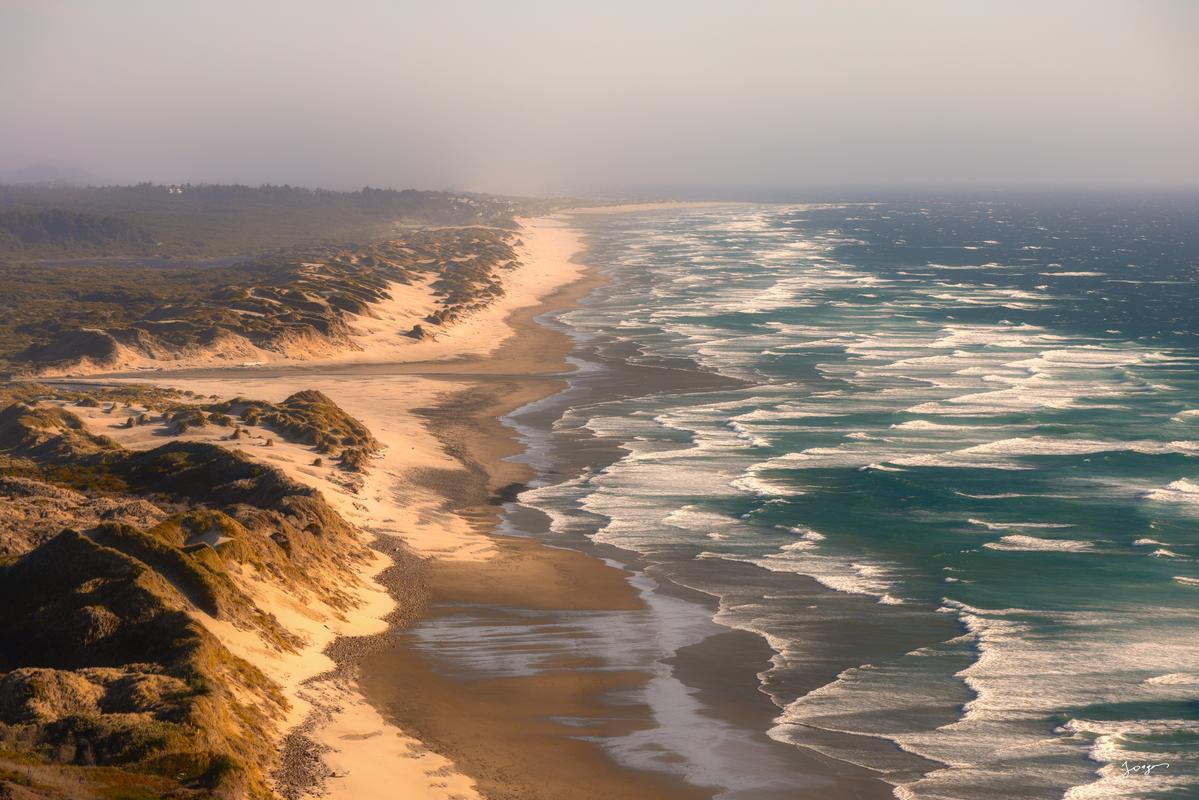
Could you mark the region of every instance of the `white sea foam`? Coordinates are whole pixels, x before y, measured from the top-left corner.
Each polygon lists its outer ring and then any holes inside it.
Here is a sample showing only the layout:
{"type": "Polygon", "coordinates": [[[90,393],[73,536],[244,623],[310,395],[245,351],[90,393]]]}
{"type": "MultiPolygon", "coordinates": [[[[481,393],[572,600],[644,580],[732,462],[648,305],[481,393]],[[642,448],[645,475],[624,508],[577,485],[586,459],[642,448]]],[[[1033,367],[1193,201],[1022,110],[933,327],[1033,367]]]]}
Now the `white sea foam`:
{"type": "Polygon", "coordinates": [[[1162,442],[1150,440],[1123,441],[1055,438],[1043,436],[1028,437],[1014,437],[981,444],[930,456],[918,456],[893,460],[898,464],[912,466],[989,467],[1014,468],[1022,466],[1017,460],[1031,457],[1085,455],[1110,452],[1134,452],[1146,454],[1158,454],[1177,453],[1189,455],[1199,454],[1199,441],[1180,441],[1162,442]],[[994,461],[997,456],[1003,461],[994,461]]]}
{"type": "Polygon", "coordinates": [[[729,482],[728,486],[743,492],[761,497],[784,496],[793,496],[802,495],[803,491],[794,487],[764,478],[759,474],[751,470],[729,482]]]}
{"type": "Polygon", "coordinates": [[[1177,766],[1194,758],[1199,753],[1182,751],[1175,747],[1152,747],[1153,743],[1196,730],[1196,722],[1186,719],[1166,719],[1115,721],[1076,718],[1066,722],[1058,731],[1092,743],[1089,752],[1090,759],[1103,765],[1095,772],[1098,779],[1071,787],[1063,796],[1063,800],[1120,800],[1130,797],[1153,795],[1173,796],[1193,787],[1190,778],[1177,766]],[[1157,765],[1146,772],[1146,765],[1157,765]],[[1125,765],[1136,768],[1130,772],[1125,765]]]}
{"type": "Polygon", "coordinates": [[[1144,683],[1151,685],[1199,685],[1199,673],[1187,672],[1176,672],[1152,677],[1145,680],[1144,683]]]}
{"type": "Polygon", "coordinates": [[[1002,426],[978,426],[937,423],[926,420],[912,420],[894,424],[889,427],[897,430],[912,431],[955,432],[967,431],[996,430],[1002,426]]]}
{"type": "Polygon", "coordinates": [[[817,542],[825,540],[826,536],[810,528],[799,526],[790,526],[785,529],[790,532],[799,536],[801,540],[812,542],[817,542]]]}
{"type": "Polygon", "coordinates": [[[904,602],[894,595],[893,567],[879,562],[854,559],[820,552],[818,546],[824,536],[813,531],[816,536],[808,536],[806,532],[797,540],[784,545],[775,552],[764,556],[729,553],[704,552],[697,557],[705,559],[718,559],[751,563],[773,572],[788,572],[808,576],[827,588],[843,593],[868,595],[885,604],[895,604],[904,602]]]}
{"type": "Polygon", "coordinates": [[[713,538],[721,538],[721,533],[740,524],[737,520],[722,514],[701,510],[689,505],[678,509],[665,516],[662,521],[666,524],[686,530],[704,533],[713,538]]]}
{"type": "Polygon", "coordinates": [[[754,432],[755,428],[746,425],[735,419],[728,421],[728,427],[736,433],[738,437],[742,439],[747,443],[755,447],[768,448],[771,443],[769,439],[754,432]]]}
{"type": "Polygon", "coordinates": [[[1066,528],[1075,527],[1072,523],[1067,523],[1012,522],[996,523],[974,518],[966,520],[971,524],[991,530],[1026,529],[1045,529],[1066,528]]]}
{"type": "Polygon", "coordinates": [[[1074,347],[1046,350],[1031,360],[1010,362],[1008,366],[1021,367],[1031,370],[1057,368],[1092,369],[1118,367],[1142,363],[1155,355],[1162,356],[1163,354],[1144,351],[1136,348],[1117,348],[1094,345],[1082,345],[1074,347]]]}
{"type": "Polygon", "coordinates": [[[1018,534],[1001,537],[998,541],[985,543],[983,547],[994,550],[1007,551],[1081,552],[1090,552],[1094,550],[1094,543],[1081,540],[1053,540],[1018,534]]]}
{"type": "MultiPolygon", "coordinates": [[[[995,790],[1030,760],[1055,759],[1054,778],[1065,781],[1058,790],[1071,797],[1118,797],[1122,794],[1083,794],[1076,787],[1093,785],[1096,776],[1072,760],[1079,748],[1090,748],[1091,759],[1104,762],[1120,752],[1101,740],[1103,736],[1118,734],[1116,727],[1128,732],[1160,733],[1171,728],[1171,720],[1139,720],[1095,723],[1081,720],[1060,727],[1055,738],[1045,736],[1036,722],[1068,708],[1106,702],[1121,702],[1170,696],[1171,686],[1165,681],[1130,685],[1113,677],[1125,671],[1142,671],[1157,665],[1159,675],[1181,672],[1194,663],[1195,647],[1172,636],[1145,636],[1149,627],[1179,623],[1170,619],[1141,620],[1132,626],[1119,623],[1119,616],[1076,612],[1042,612],[1020,609],[979,609],[947,598],[943,610],[958,615],[976,641],[978,659],[958,674],[975,693],[960,721],[932,731],[901,732],[893,736],[902,748],[948,764],[906,786],[909,797],[957,798],[961,781],[995,790]],[[1079,671],[1078,663],[1103,664],[1103,670],[1079,671]]],[[[1099,775],[1112,771],[1105,764],[1099,775]]],[[[1023,796],[1014,787],[1011,796],[1023,796]]],[[[1129,761],[1141,758],[1129,753],[1129,761]]]]}
{"type": "Polygon", "coordinates": [[[905,471],[903,468],[884,464],[875,462],[873,462],[859,468],[862,470],[872,470],[884,472],[901,472],[905,471]]]}
{"type": "Polygon", "coordinates": [[[1199,505],[1199,484],[1185,478],[1181,478],[1162,487],[1144,492],[1142,496],[1146,499],[1165,502],[1195,505],[1199,505]]]}
{"type": "MultiPolygon", "coordinates": [[[[613,420],[597,424],[619,438],[632,434],[628,459],[584,488],[600,494],[583,508],[614,517],[599,539],[619,543],[687,542],[725,552],[704,557],[770,562],[766,569],[815,575],[826,586],[875,598],[874,613],[892,618],[918,613],[917,605],[886,606],[906,593],[903,568],[849,549],[850,543],[803,528],[778,552],[761,552],[779,533],[754,531],[755,519],[735,519],[690,505],[698,495],[729,496],[729,485],[761,495],[752,514],[797,487],[798,469],[834,467],[890,472],[921,467],[1035,469],[1051,484],[1070,481],[1072,493],[1051,489],[987,493],[961,492],[980,539],[998,539],[967,558],[1011,562],[1001,551],[1078,552],[1129,555],[1107,539],[1127,541],[1125,531],[1046,530],[1069,523],[1039,521],[1018,497],[1065,497],[1089,501],[1088,459],[1108,475],[1124,465],[1101,454],[1128,452],[1170,456],[1170,465],[1199,454],[1194,437],[1177,426],[1199,417],[1160,395],[1173,387],[1185,399],[1194,363],[1113,336],[1083,337],[1010,322],[968,323],[948,315],[984,319],[1003,316],[1003,305],[1027,310],[1054,301],[1043,290],[1013,289],[1000,274],[1099,277],[1035,256],[1009,266],[979,263],[947,270],[992,270],[988,276],[915,269],[908,280],[879,278],[832,262],[832,241],[815,236],[788,254],[790,232],[772,231],[770,217],[737,211],[736,253],[723,254],[697,236],[682,236],[670,255],[639,253],[640,265],[659,272],[666,292],[649,300],[661,313],[651,317],[642,297],[629,297],[626,317],[662,334],[630,337],[647,357],[692,358],[707,368],[755,381],[758,398],[701,419],[643,419],[619,434],[613,420]],[[764,319],[757,328],[708,324],[712,307],[748,311],[796,304],[808,304],[799,324],[764,319]],[[818,378],[784,391],[762,388],[799,360],[761,359],[760,354],[796,354],[838,388],[821,392],[818,378]],[[797,451],[779,459],[743,456],[746,441],[797,451]],[[1039,456],[1076,456],[1061,470],[1052,470],[1039,456]],[[1159,427],[1173,412],[1172,442],[1159,427]],[[773,270],[755,274],[749,262],[773,270]]],[[[1185,623],[1169,605],[1134,621],[1125,614],[972,608],[945,603],[971,631],[941,670],[895,668],[903,660],[930,662],[943,655],[936,646],[844,671],[827,691],[811,692],[780,717],[781,739],[804,730],[848,730],[899,742],[864,763],[910,776],[928,768],[907,755],[914,752],[947,765],[896,791],[897,796],[959,800],[978,786],[997,796],[1030,796],[1025,784],[1037,783],[1045,796],[1057,796],[1096,777],[1081,758],[1092,744],[1079,730],[1049,735],[1043,721],[1085,705],[1174,698],[1199,662],[1185,623]],[[910,721],[936,703],[966,711],[957,723],[914,726],[910,721]]],[[[765,631],[772,647],[800,662],[795,616],[767,621],[805,583],[790,577],[738,607],[739,624],[765,631]]],[[[1186,483],[1161,487],[1116,476],[1127,484],[1096,499],[1123,502],[1134,496],[1194,503],[1186,483]]],[[[993,597],[984,571],[946,574],[943,591],[993,597]]],[[[1161,541],[1141,539],[1139,555],[1190,552],[1184,534],[1162,525],[1161,541]]],[[[1199,580],[1179,575],[1173,593],[1183,606],[1199,580]]],[[[715,215],[706,218],[724,241],[729,231],[715,215]]],[[[1104,758],[1118,752],[1119,742],[1094,748],[1104,758]]],[[[1141,559],[1131,574],[1160,572],[1141,559]]],[[[1191,561],[1179,560],[1171,572],[1190,572],[1191,561]]],[[[813,499],[825,476],[810,476],[813,499]]],[[[1173,509],[1145,507],[1158,516],[1173,509]]],[[[906,474],[915,483],[931,476],[906,474]]]]}

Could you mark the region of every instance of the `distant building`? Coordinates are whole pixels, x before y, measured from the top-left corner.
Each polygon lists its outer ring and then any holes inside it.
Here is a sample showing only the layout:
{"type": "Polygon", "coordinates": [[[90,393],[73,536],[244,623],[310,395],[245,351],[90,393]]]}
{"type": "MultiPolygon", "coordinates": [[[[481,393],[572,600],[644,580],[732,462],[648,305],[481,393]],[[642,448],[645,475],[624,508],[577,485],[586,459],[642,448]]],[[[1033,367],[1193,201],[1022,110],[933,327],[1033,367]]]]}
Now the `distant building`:
{"type": "Polygon", "coordinates": [[[169,194],[183,194],[184,190],[182,186],[175,184],[173,184],[167,187],[169,194]]]}

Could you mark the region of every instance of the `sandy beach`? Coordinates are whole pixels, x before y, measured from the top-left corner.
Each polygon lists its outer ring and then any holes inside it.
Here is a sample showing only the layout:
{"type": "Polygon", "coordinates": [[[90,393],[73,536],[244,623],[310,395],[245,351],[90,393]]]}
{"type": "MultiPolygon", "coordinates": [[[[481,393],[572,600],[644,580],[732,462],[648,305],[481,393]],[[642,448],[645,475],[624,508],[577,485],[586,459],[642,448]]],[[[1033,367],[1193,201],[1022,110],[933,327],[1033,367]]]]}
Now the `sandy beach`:
{"type": "MultiPolygon", "coordinates": [[[[632,609],[641,603],[622,572],[590,556],[492,532],[503,496],[529,479],[527,467],[504,460],[521,449],[499,416],[560,390],[569,340],[536,324],[535,316],[570,304],[602,282],[573,258],[583,249],[579,234],[561,216],[522,221],[523,263],[505,278],[505,294],[499,301],[431,338],[419,342],[403,335],[426,299],[411,287],[401,287],[361,323],[356,350],[296,363],[227,367],[206,359],[177,364],[182,370],[153,375],[156,384],[224,398],[243,396],[276,402],[303,388],[322,391],[367,425],[385,447],[362,480],[350,481],[333,466],[314,466],[310,447],[272,440],[270,431],[249,429],[244,440],[220,441],[319,489],[341,514],[374,540],[376,555],[361,565],[354,590],[359,605],[347,614],[257,585],[258,602],[307,643],[298,653],[281,653],[248,633],[211,618],[200,620],[237,654],[255,662],[282,687],[293,708],[282,729],[285,759],[309,763],[288,767],[279,791],[287,797],[354,798],[589,797],[615,793],[620,796],[701,797],[707,794],[670,777],[621,769],[593,745],[575,740],[547,716],[606,714],[600,695],[645,681],[646,675],[567,671],[504,687],[455,684],[386,632],[407,624],[430,603],[477,602],[532,609],[632,609]],[[368,652],[387,660],[386,672],[358,664],[368,652]],[[390,703],[398,669],[407,705],[390,703]],[[398,558],[395,541],[419,558],[418,569],[398,558]]],[[[88,425],[132,448],[153,448],[167,432],[151,426],[123,430],[94,409],[83,411],[88,425]]],[[[222,440],[219,431],[198,429],[180,438],[222,440]]],[[[149,378],[124,374],[105,377],[106,382],[149,378]]],[[[649,725],[643,714],[626,725],[649,725]]]]}
{"type": "Polygon", "coordinates": [[[1199,796],[1199,95],[1199,0],[980,2],[553,3],[289,2],[280,9],[232,0],[0,2],[7,38],[0,147],[0,800],[1104,800],[1199,796]]]}
{"type": "MultiPolygon", "coordinates": [[[[200,619],[236,653],[254,662],[282,687],[293,709],[281,727],[283,763],[277,776],[278,791],[286,798],[543,798],[547,800],[608,797],[703,798],[714,792],[667,771],[621,767],[601,746],[577,735],[616,737],[655,727],[653,708],[615,698],[636,696],[654,678],[649,669],[608,669],[592,656],[557,655],[546,669],[519,675],[461,674],[406,632],[413,623],[482,625],[517,635],[532,618],[553,627],[558,615],[640,613],[646,602],[627,572],[593,553],[544,545],[534,538],[496,532],[504,502],[524,488],[534,473],[513,459],[523,448],[501,417],[562,390],[572,341],[535,321],[538,315],[570,305],[605,281],[575,259],[583,249],[580,231],[558,216],[524,221],[522,266],[510,274],[504,296],[491,307],[422,342],[403,335],[415,301],[412,287],[403,287],[363,322],[358,350],[299,363],[191,369],[154,375],[155,383],[224,399],[243,396],[275,402],[304,389],[320,390],[368,427],[384,446],[364,475],[351,478],[332,465],[316,465],[311,447],[271,440],[270,430],[249,428],[245,439],[220,441],[319,489],[340,513],[372,540],[373,555],[357,567],[354,609],[344,612],[284,594],[247,575],[260,604],[306,643],[298,653],[284,653],[216,619],[200,619]]],[[[694,682],[733,718],[764,731],[773,711],[762,694],[731,695],[724,680],[752,686],[770,651],[755,637],[738,632],[712,639],[712,646],[678,661],[678,669],[712,673],[708,660],[726,650],[727,679],[694,682]]],[[[121,430],[97,410],[84,410],[88,424],[134,448],[154,447],[168,431],[149,426],[121,430]]],[[[655,383],[685,386],[697,378],[687,371],[644,369],[621,378],[631,386],[655,383]]],[[[854,798],[886,797],[881,785],[852,773],[846,777],[854,798]]],[[[772,763],[797,752],[756,735],[772,763]]],[[[821,796],[828,780],[802,778],[811,791],[776,796],[821,796]]],[[[220,432],[202,428],[184,433],[184,438],[222,440],[220,432]]],[[[597,214],[647,210],[652,207],[598,208],[597,214]]],[[[803,767],[815,773],[829,772],[827,759],[803,767]]],[[[127,373],[104,380],[145,380],[127,373]]]]}

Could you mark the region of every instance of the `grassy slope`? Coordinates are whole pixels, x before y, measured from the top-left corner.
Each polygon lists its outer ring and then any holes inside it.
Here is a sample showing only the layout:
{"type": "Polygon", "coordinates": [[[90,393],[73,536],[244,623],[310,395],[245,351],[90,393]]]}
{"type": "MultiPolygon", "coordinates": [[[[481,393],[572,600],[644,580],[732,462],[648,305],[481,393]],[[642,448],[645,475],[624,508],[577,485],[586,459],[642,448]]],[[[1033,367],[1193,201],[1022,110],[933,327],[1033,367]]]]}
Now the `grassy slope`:
{"type": "MultiPolygon", "coordinates": [[[[129,452],[107,438],[90,435],[71,411],[43,402],[48,397],[84,405],[136,401],[169,418],[191,419],[222,412],[178,392],[134,387],[91,394],[59,392],[29,384],[0,389],[0,477],[19,477],[31,491],[82,493],[97,498],[141,498],[158,506],[166,518],[147,528],[103,521],[78,533],[69,529],[0,566],[0,715],[0,797],[65,800],[79,798],[266,798],[270,794],[265,777],[276,757],[271,732],[286,702],[259,670],[235,657],[188,614],[196,609],[258,634],[281,649],[295,647],[295,639],[239,589],[228,569],[249,569],[295,591],[307,591],[336,606],[343,607],[346,572],[365,551],[350,527],[314,492],[276,471],[216,445],[173,441],[147,452],[129,452]],[[216,530],[226,542],[218,549],[192,543],[216,530]]],[[[233,415],[253,407],[261,417],[273,415],[281,433],[312,441],[315,430],[338,432],[338,446],[374,447],[370,433],[319,393],[309,391],[282,404],[240,403],[233,415]]],[[[30,496],[0,496],[0,514],[13,521],[23,517],[13,511],[30,496]]]]}
{"type": "Polygon", "coordinates": [[[503,292],[496,269],[513,261],[513,215],[541,213],[563,203],[433,192],[367,190],[344,193],[286,187],[190,186],[173,195],[167,187],[148,184],[130,187],[84,188],[0,187],[0,220],[9,219],[13,230],[0,236],[0,371],[27,372],[88,357],[101,364],[121,345],[143,352],[177,352],[184,347],[205,347],[229,333],[267,350],[276,350],[303,336],[338,340],[347,332],[341,318],[380,298],[389,281],[432,278],[443,298],[442,316],[448,319],[503,292]]]}

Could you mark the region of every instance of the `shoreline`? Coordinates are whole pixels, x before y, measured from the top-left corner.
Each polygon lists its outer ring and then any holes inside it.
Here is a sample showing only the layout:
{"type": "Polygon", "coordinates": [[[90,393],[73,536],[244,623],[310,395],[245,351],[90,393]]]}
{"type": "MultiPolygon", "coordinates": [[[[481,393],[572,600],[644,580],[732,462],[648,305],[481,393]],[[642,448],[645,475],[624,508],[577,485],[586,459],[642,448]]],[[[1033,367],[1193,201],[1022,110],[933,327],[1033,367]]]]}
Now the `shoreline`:
{"type": "MultiPolygon", "coordinates": [[[[644,689],[655,676],[645,670],[605,670],[593,659],[560,659],[553,669],[534,675],[462,678],[415,646],[414,626],[454,621],[455,609],[474,607],[480,618],[463,623],[516,630],[522,616],[643,611],[647,599],[630,583],[633,575],[588,541],[552,545],[535,535],[513,536],[497,531],[505,501],[513,499],[535,474],[531,466],[509,459],[525,452],[516,429],[502,421],[516,411],[556,395],[569,385],[567,357],[577,345],[565,332],[539,323],[538,317],[570,307],[608,279],[586,260],[581,226],[562,223],[561,214],[544,219],[537,233],[548,241],[543,258],[562,260],[550,273],[562,281],[540,294],[507,295],[488,339],[463,336],[475,345],[451,358],[383,360],[325,359],[252,368],[199,368],[178,373],[88,376],[84,382],[149,381],[205,393],[239,394],[276,400],[302,388],[323,390],[388,444],[383,461],[373,466],[363,493],[343,497],[339,508],[358,528],[375,537],[372,547],[381,556],[358,574],[366,586],[386,588],[391,608],[373,602],[351,614],[359,625],[336,636],[314,636],[305,652],[321,664],[291,686],[306,711],[302,722],[284,730],[284,762],[279,789],[283,797],[370,798],[412,797],[571,800],[607,796],[708,799],[715,793],[670,772],[622,766],[599,743],[580,740],[580,724],[603,738],[652,729],[652,707],[619,700],[644,689]],[[419,560],[419,587],[414,587],[414,565],[392,543],[402,540],[419,560]]],[[[771,651],[753,634],[721,628],[720,640],[684,648],[671,667],[694,676],[718,666],[721,680],[741,676],[747,684],[734,687],[744,704],[729,702],[717,679],[692,683],[726,719],[770,721],[771,701],[756,690],[754,675],[771,651]],[[716,660],[717,653],[736,656],[737,664],[716,660]]],[[[773,749],[813,770],[812,783],[794,790],[810,797],[841,775],[860,789],[844,796],[882,797],[822,759],[802,758],[798,749],[775,743],[773,749]]],[[[712,383],[692,372],[646,368],[641,379],[712,383]]],[[[653,591],[682,598],[692,591],[664,584],[653,591]]],[[[686,597],[710,615],[712,599],[686,597]]],[[[636,570],[635,559],[620,551],[615,560],[636,570]]],[[[599,214],[648,210],[605,208],[599,214]]]]}
{"type": "MultiPolygon", "coordinates": [[[[627,580],[630,574],[582,552],[549,546],[531,537],[505,535],[496,531],[503,503],[534,476],[529,466],[507,459],[525,450],[502,417],[559,393],[567,384],[561,374],[570,369],[565,359],[574,344],[565,334],[538,324],[538,316],[567,308],[607,280],[589,268],[533,306],[515,310],[505,321],[511,329],[500,352],[487,358],[440,365],[426,373],[464,376],[469,388],[444,396],[437,405],[419,410],[443,448],[463,465],[467,478],[451,477],[435,485],[457,513],[477,521],[477,534],[495,544],[495,554],[486,561],[432,561],[429,566],[430,603],[422,621],[457,605],[494,607],[493,622],[504,625],[507,608],[549,613],[557,610],[620,611],[639,609],[643,603],[627,580]]],[[[602,696],[645,684],[649,675],[579,670],[583,663],[565,664],[559,673],[518,678],[463,682],[445,675],[401,634],[392,647],[369,654],[359,666],[358,685],[374,708],[454,763],[454,768],[472,777],[485,798],[578,798],[605,795],[687,800],[711,797],[711,793],[675,777],[618,766],[598,745],[577,740],[577,730],[549,720],[554,717],[598,718],[611,713],[602,696]],[[394,675],[405,676],[397,688],[394,675]]],[[[650,723],[644,716],[624,723],[627,730],[650,723]]],[[[578,237],[571,261],[577,263],[583,249],[578,237]]]]}
{"type": "MultiPolygon", "coordinates": [[[[559,606],[579,605],[582,594],[597,597],[581,605],[630,609],[639,603],[623,572],[585,554],[493,533],[501,506],[492,503],[497,491],[526,482],[530,473],[525,466],[504,460],[522,451],[511,430],[499,421],[506,413],[561,391],[571,340],[538,324],[535,317],[570,305],[605,281],[574,259],[583,249],[578,233],[555,217],[541,218],[542,259],[530,259],[529,272],[550,272],[557,284],[541,279],[531,300],[528,292],[488,310],[506,330],[481,342],[476,334],[467,354],[441,360],[365,361],[322,359],[257,368],[199,367],[171,373],[121,373],[81,376],[78,383],[147,382],[203,393],[279,400],[297,390],[313,388],[326,392],[388,445],[383,466],[373,465],[361,494],[343,494],[336,505],[347,519],[375,539],[372,546],[379,557],[357,572],[366,596],[377,596],[384,587],[392,597],[388,607],[372,601],[346,615],[356,623],[339,634],[308,630],[309,645],[293,659],[273,659],[257,647],[242,650],[286,686],[294,705],[293,724],[282,730],[284,758],[277,791],[286,798],[391,798],[397,794],[433,798],[479,797],[476,784],[488,784],[487,763],[468,763],[461,750],[409,723],[397,725],[364,697],[356,682],[360,664],[426,608],[423,599],[413,606],[413,585],[400,575],[411,572],[390,542],[400,539],[417,555],[433,587],[470,584],[478,599],[530,599],[522,581],[540,582],[541,605],[552,605],[545,581],[559,581],[553,592],[559,606]],[[429,429],[440,410],[472,434],[468,446],[456,446],[429,429]],[[413,436],[421,442],[402,452],[413,436]]],[[[598,780],[623,796],[698,798],[711,796],[674,778],[620,768],[598,748],[572,739],[553,737],[555,763],[577,765],[561,785],[598,780]],[[559,744],[574,752],[571,758],[556,752],[559,744]]],[[[582,675],[567,695],[573,704],[603,710],[597,696],[616,687],[630,688],[645,676],[624,676],[618,684],[582,675]]],[[[545,753],[531,749],[527,775],[514,779],[528,785],[541,784],[545,753]]],[[[287,465],[298,479],[312,484],[311,470],[296,469],[302,462],[295,458],[287,465]]],[[[451,729],[465,734],[477,728],[471,719],[458,717],[451,729]]],[[[487,751],[486,741],[475,741],[469,750],[487,751]]],[[[530,730],[540,727],[539,718],[523,720],[530,730]]],[[[317,486],[328,495],[338,491],[327,483],[317,486]]],[[[486,796],[505,796],[492,783],[486,796]]],[[[425,680],[439,680],[433,670],[424,670],[425,680]]],[[[277,446],[270,455],[275,460],[286,448],[277,446]]]]}
{"type": "Polygon", "coordinates": [[[104,364],[85,356],[75,364],[52,366],[21,373],[15,380],[26,382],[44,380],[81,382],[131,378],[151,384],[184,373],[189,375],[239,373],[251,378],[272,371],[391,365],[416,365],[440,371],[447,364],[453,372],[461,362],[489,363],[499,346],[514,332],[509,318],[513,313],[542,304],[544,286],[563,287],[583,278],[583,265],[570,257],[581,248],[567,218],[750,204],[724,201],[669,201],[562,209],[541,217],[517,219],[515,250],[521,255],[515,267],[497,273],[505,291],[496,300],[447,325],[430,324],[427,317],[437,309],[436,294],[428,279],[387,283],[387,298],[373,303],[346,323],[347,331],[327,335],[304,335],[285,350],[269,349],[244,341],[235,347],[228,344],[191,345],[165,358],[121,345],[119,356],[104,364]],[[538,236],[539,257],[531,258],[524,240],[532,229],[538,236]],[[573,273],[565,276],[544,268],[546,260],[556,266],[569,265],[573,273]],[[496,337],[496,329],[508,329],[509,336],[496,337]],[[424,334],[413,339],[413,330],[423,328],[424,334]]]}
{"type": "MultiPolygon", "coordinates": [[[[546,658],[544,667],[507,675],[501,670],[458,665],[443,651],[421,645],[421,628],[431,627],[430,640],[465,629],[498,631],[501,658],[523,648],[553,650],[554,628],[575,624],[580,614],[643,613],[651,595],[696,608],[713,631],[709,638],[683,648],[665,662],[669,670],[683,673],[715,723],[736,727],[752,742],[760,767],[776,769],[781,778],[765,791],[731,796],[778,800],[797,797],[890,799],[892,787],[867,770],[770,739],[765,732],[780,711],[759,688],[757,677],[774,653],[761,634],[722,627],[712,620],[719,605],[714,597],[689,588],[648,578],[636,554],[584,540],[551,541],[541,536],[545,522],[527,518],[542,513],[526,507],[503,517],[524,535],[484,534],[499,545],[500,554],[485,564],[456,562],[431,565],[429,610],[388,649],[364,658],[358,681],[368,699],[405,730],[413,731],[473,777],[485,797],[537,800],[579,800],[602,797],[711,798],[722,788],[691,781],[665,763],[646,769],[618,763],[599,741],[580,741],[580,729],[602,739],[650,731],[657,723],[652,705],[629,704],[628,695],[646,690],[656,676],[648,669],[629,670],[605,664],[593,655],[561,653],[546,658]],[[395,674],[419,684],[396,687],[395,674]],[[529,625],[545,627],[551,633],[523,632],[529,625]],[[527,645],[512,644],[521,635],[533,640],[527,645]]],[[[556,386],[522,402],[497,390],[488,408],[450,396],[428,414],[447,449],[483,469],[490,482],[488,492],[460,491],[464,510],[478,512],[482,496],[490,494],[492,520],[501,516],[496,498],[507,500],[515,471],[525,481],[535,470],[503,459],[525,450],[512,415],[550,401],[543,415],[547,424],[557,417],[553,399],[574,384],[574,374],[555,380],[556,386]],[[462,419],[464,406],[475,412],[462,419]]],[[[701,392],[736,382],[683,369],[623,366],[618,372],[634,391],[665,384],[701,392]]],[[[564,297],[523,312],[524,341],[542,355],[557,338],[562,354],[542,361],[545,369],[578,347],[565,331],[539,323],[536,318],[570,306],[564,297]]],[[[607,279],[592,264],[580,283],[599,286],[607,279]]],[[[510,372],[489,381],[480,367],[478,376],[493,386],[514,379],[510,372]]],[[[582,298],[577,283],[567,291],[582,298]]],[[[574,257],[586,263],[586,249],[574,257]]]]}

